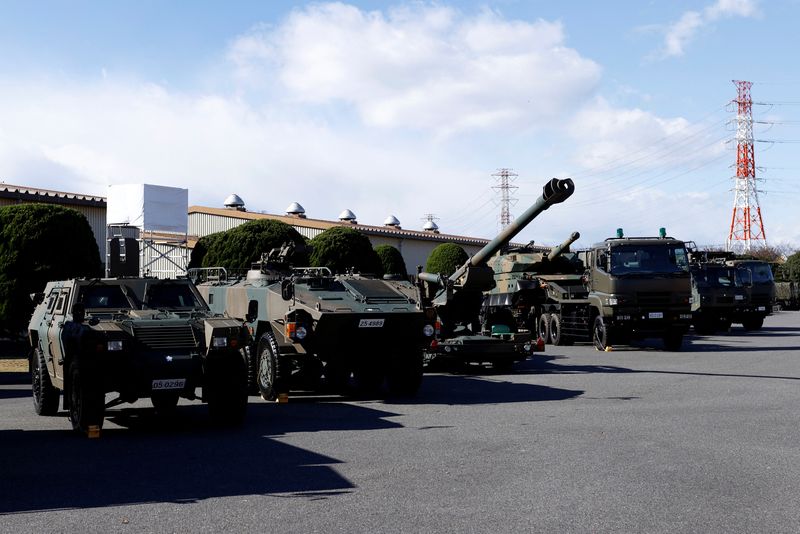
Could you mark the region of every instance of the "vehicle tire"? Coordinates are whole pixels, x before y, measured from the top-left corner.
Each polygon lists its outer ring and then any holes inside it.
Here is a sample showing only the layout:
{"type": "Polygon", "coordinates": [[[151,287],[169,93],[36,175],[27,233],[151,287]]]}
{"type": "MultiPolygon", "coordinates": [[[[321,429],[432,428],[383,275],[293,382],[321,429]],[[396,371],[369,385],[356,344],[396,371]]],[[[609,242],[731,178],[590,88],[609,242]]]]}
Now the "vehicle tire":
{"type": "Polygon", "coordinates": [[[750,318],[742,321],[742,325],[745,331],[750,331],[757,330],[761,329],[763,325],[764,319],[763,317],[758,317],[756,318],[750,318]]]}
{"type": "Polygon", "coordinates": [[[249,344],[240,350],[246,363],[247,369],[247,389],[249,395],[255,395],[260,393],[257,380],[258,372],[258,352],[257,347],[253,344],[249,344]]]}
{"type": "Polygon", "coordinates": [[[77,361],[72,361],[69,366],[69,405],[68,414],[74,430],[85,434],[89,432],[91,426],[102,428],[104,419],[105,399],[104,393],[98,383],[98,379],[87,366],[83,366],[77,361]]]}
{"type": "Polygon", "coordinates": [[[409,397],[414,396],[420,388],[423,377],[423,367],[424,359],[422,350],[416,350],[412,353],[398,353],[393,357],[387,377],[387,385],[389,394],[394,396],[409,397]]]}
{"type": "Polygon", "coordinates": [[[248,402],[246,364],[237,352],[208,363],[205,370],[205,382],[203,394],[204,400],[208,403],[209,415],[214,423],[223,426],[236,426],[242,424],[245,416],[248,402]]]}
{"type": "Polygon", "coordinates": [[[180,395],[176,392],[162,391],[160,392],[153,392],[150,400],[156,412],[159,416],[169,416],[175,414],[180,395]]]}
{"type": "Polygon", "coordinates": [[[545,343],[550,343],[550,313],[542,313],[538,320],[537,335],[544,340],[545,343]]]}
{"type": "Polygon", "coordinates": [[[669,332],[663,336],[664,349],[668,351],[673,352],[680,351],[682,346],[683,340],[683,334],[679,332],[669,332]]]}
{"type": "Polygon", "coordinates": [[[278,365],[279,349],[274,336],[271,332],[266,332],[261,337],[258,344],[257,355],[257,370],[256,379],[257,389],[260,394],[262,399],[269,401],[274,401],[278,396],[278,376],[279,378],[278,365]]]}
{"type": "Polygon", "coordinates": [[[596,315],[593,323],[592,334],[593,343],[597,351],[605,351],[609,344],[609,335],[608,328],[601,315],[596,315]]]}
{"type": "Polygon", "coordinates": [[[51,379],[47,369],[44,354],[37,346],[33,354],[32,383],[32,390],[35,412],[41,416],[48,416],[55,415],[58,411],[60,396],[60,391],[52,385],[51,379]]]}
{"type": "Polygon", "coordinates": [[[550,342],[554,345],[558,346],[571,345],[571,339],[563,333],[562,326],[562,319],[559,314],[553,313],[551,316],[549,328],[550,332],[550,342]]]}

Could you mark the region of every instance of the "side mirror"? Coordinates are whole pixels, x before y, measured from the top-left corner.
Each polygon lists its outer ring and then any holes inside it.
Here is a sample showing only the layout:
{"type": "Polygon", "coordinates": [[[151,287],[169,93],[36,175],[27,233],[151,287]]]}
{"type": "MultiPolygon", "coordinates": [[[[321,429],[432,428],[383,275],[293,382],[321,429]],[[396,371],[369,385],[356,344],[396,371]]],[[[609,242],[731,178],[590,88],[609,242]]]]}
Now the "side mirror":
{"type": "Polygon", "coordinates": [[[248,310],[245,318],[247,323],[252,323],[257,319],[258,315],[258,300],[250,300],[248,304],[248,310]]]}
{"type": "Polygon", "coordinates": [[[81,303],[77,303],[73,305],[71,312],[72,312],[72,318],[73,322],[79,323],[83,323],[85,319],[85,305],[81,303]]]}
{"type": "Polygon", "coordinates": [[[294,296],[294,285],[292,281],[288,279],[284,279],[281,283],[281,293],[282,299],[286,301],[291,300],[294,296]]]}
{"type": "Polygon", "coordinates": [[[44,299],[44,293],[42,292],[38,292],[36,293],[31,293],[30,296],[34,306],[36,306],[41,303],[44,299]]]}

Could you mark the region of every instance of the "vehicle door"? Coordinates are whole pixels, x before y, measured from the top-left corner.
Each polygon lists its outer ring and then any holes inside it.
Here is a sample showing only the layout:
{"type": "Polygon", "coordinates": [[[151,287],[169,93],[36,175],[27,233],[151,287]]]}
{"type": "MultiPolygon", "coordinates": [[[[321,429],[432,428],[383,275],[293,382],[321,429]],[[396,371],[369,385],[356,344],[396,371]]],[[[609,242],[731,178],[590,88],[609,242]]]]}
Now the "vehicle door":
{"type": "Polygon", "coordinates": [[[52,313],[47,313],[46,318],[48,328],[47,337],[48,349],[51,359],[49,363],[52,367],[53,373],[58,380],[63,380],[64,373],[63,366],[64,357],[63,346],[61,335],[66,317],[70,293],[70,288],[61,288],[58,293],[52,306],[52,313]]]}

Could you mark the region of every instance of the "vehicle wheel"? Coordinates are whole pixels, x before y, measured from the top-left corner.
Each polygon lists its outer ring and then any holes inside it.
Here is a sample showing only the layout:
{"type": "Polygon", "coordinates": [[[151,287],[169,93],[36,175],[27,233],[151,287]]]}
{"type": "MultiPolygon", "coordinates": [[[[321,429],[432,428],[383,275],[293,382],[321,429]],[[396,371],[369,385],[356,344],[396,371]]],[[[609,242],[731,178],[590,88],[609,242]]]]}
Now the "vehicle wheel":
{"type": "Polygon", "coordinates": [[[249,344],[240,350],[246,363],[247,369],[247,386],[248,394],[251,395],[259,394],[259,390],[257,378],[258,374],[258,354],[257,347],[249,344]]]}
{"type": "Polygon", "coordinates": [[[33,358],[32,381],[32,389],[35,412],[43,417],[57,414],[60,398],[60,391],[52,385],[49,373],[46,367],[46,362],[43,352],[37,347],[34,352],[33,358]]]}
{"type": "Polygon", "coordinates": [[[778,303],[776,302],[774,306],[774,310],[777,311],[781,311],[783,310],[783,306],[782,303],[778,303]]]}
{"type": "Polygon", "coordinates": [[[69,366],[69,418],[75,431],[87,434],[91,426],[102,428],[104,418],[105,398],[104,393],[97,383],[97,377],[94,376],[75,360],[69,366]]]}
{"type": "Polygon", "coordinates": [[[247,385],[247,373],[244,360],[236,352],[230,354],[226,357],[208,363],[205,370],[204,400],[208,403],[210,417],[214,423],[226,426],[233,426],[241,424],[245,417],[248,400],[247,385]]]}
{"type": "Polygon", "coordinates": [[[157,414],[161,416],[167,416],[172,415],[175,413],[179,399],[179,394],[176,392],[169,392],[163,391],[161,392],[154,392],[151,396],[151,402],[157,414]]]}
{"type": "Polygon", "coordinates": [[[550,342],[554,345],[558,346],[571,344],[571,340],[562,332],[562,319],[559,314],[553,313],[551,316],[549,328],[550,332],[550,342]]]}
{"type": "Polygon", "coordinates": [[[393,357],[387,377],[387,381],[388,391],[390,395],[407,397],[415,395],[421,385],[423,376],[423,354],[421,350],[414,350],[414,352],[397,354],[393,357]]]}
{"type": "Polygon", "coordinates": [[[274,336],[271,332],[266,332],[261,337],[258,344],[257,373],[256,377],[257,389],[263,400],[272,401],[276,399],[279,392],[277,387],[278,381],[278,363],[279,349],[274,336]]]}
{"type": "Polygon", "coordinates": [[[745,330],[748,331],[758,330],[762,328],[764,320],[762,316],[757,318],[752,318],[742,321],[742,325],[745,330]]]}
{"type": "Polygon", "coordinates": [[[609,345],[609,340],[608,329],[602,317],[598,315],[595,318],[593,325],[593,342],[596,349],[604,352],[609,345]]]}
{"type": "Polygon", "coordinates": [[[542,338],[545,343],[550,343],[550,314],[546,313],[542,313],[538,321],[538,326],[537,331],[538,337],[542,338]]]}
{"type": "Polygon", "coordinates": [[[664,346],[665,350],[673,352],[680,351],[682,346],[683,340],[683,334],[679,332],[670,332],[665,334],[663,338],[664,346]]]}

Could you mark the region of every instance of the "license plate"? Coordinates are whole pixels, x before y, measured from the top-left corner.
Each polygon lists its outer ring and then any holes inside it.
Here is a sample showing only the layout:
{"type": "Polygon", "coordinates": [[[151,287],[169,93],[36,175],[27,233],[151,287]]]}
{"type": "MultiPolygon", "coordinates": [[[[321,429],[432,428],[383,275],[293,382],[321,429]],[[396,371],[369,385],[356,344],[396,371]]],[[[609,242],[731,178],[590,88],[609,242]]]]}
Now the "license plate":
{"type": "Polygon", "coordinates": [[[159,379],[153,380],[152,385],[152,390],[168,390],[183,389],[186,382],[186,378],[181,378],[179,379],[159,379]]]}
{"type": "Polygon", "coordinates": [[[651,312],[648,314],[648,318],[651,319],[663,319],[663,312],[651,312]]]}
{"type": "Polygon", "coordinates": [[[385,319],[360,319],[358,327],[361,328],[379,328],[384,326],[385,319]]]}
{"type": "Polygon", "coordinates": [[[758,309],[758,311],[766,311],[766,307],[763,306],[759,306],[758,309]]]}

